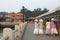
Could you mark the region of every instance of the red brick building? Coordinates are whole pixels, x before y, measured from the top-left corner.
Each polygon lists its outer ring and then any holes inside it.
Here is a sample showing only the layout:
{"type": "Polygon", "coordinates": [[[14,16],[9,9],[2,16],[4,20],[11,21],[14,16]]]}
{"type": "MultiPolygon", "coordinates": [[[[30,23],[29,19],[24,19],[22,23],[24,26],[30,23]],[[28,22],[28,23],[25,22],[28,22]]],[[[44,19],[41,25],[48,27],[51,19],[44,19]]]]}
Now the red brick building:
{"type": "Polygon", "coordinates": [[[23,20],[24,15],[21,13],[19,12],[13,15],[14,22],[22,22],[23,20]]]}
{"type": "Polygon", "coordinates": [[[8,14],[8,17],[12,20],[14,21],[12,22],[23,22],[23,19],[24,15],[20,12],[18,12],[14,14],[9,13],[11,14],[8,14]]]}

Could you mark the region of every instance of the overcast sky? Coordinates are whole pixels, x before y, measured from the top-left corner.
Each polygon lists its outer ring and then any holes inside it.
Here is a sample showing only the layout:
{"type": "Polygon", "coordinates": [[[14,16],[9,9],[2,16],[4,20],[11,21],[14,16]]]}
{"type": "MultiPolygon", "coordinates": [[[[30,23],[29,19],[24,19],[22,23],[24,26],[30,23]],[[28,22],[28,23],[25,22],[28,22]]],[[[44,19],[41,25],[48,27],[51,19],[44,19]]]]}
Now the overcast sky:
{"type": "Polygon", "coordinates": [[[41,9],[46,8],[52,10],[53,9],[60,6],[60,0],[0,0],[0,13],[1,11],[12,12],[19,12],[22,7],[23,6],[24,6],[30,10],[34,10],[32,9],[36,8],[34,9],[39,8],[43,8],[41,9]]]}

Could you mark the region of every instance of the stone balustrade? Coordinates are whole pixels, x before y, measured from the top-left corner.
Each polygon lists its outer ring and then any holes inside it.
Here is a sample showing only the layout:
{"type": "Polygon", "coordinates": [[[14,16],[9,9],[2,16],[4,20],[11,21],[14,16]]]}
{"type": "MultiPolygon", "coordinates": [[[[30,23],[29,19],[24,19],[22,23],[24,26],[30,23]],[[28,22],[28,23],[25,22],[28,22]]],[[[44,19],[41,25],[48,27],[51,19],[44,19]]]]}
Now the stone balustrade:
{"type": "Polygon", "coordinates": [[[3,36],[0,40],[21,40],[23,36],[25,28],[26,28],[27,23],[26,22],[24,23],[17,24],[16,23],[15,28],[13,31],[11,28],[4,28],[3,31],[3,36]]]}

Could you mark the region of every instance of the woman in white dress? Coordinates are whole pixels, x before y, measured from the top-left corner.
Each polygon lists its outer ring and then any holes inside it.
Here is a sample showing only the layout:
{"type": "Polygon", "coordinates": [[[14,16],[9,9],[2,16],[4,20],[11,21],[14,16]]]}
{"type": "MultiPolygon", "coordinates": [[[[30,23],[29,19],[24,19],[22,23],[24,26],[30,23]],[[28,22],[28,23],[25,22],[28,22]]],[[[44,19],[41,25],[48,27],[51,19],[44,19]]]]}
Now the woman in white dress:
{"type": "Polygon", "coordinates": [[[38,34],[38,21],[39,20],[35,19],[34,27],[34,31],[33,34],[38,34]]]}
{"type": "Polygon", "coordinates": [[[42,35],[43,35],[44,31],[43,33],[43,20],[41,19],[40,18],[38,24],[39,22],[39,34],[42,35]]]}

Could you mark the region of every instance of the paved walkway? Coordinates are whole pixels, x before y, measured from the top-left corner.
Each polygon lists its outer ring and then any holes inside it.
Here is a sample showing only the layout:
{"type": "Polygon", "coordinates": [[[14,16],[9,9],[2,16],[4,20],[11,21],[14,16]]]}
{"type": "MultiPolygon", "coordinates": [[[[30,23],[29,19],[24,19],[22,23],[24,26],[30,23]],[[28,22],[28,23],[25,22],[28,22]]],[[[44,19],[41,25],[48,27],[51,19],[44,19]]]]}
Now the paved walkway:
{"type": "Polygon", "coordinates": [[[22,40],[60,40],[60,37],[56,36],[45,36],[47,35],[41,36],[40,35],[38,36],[34,35],[33,32],[34,28],[34,24],[27,24],[26,31],[25,32],[22,40]]]}

